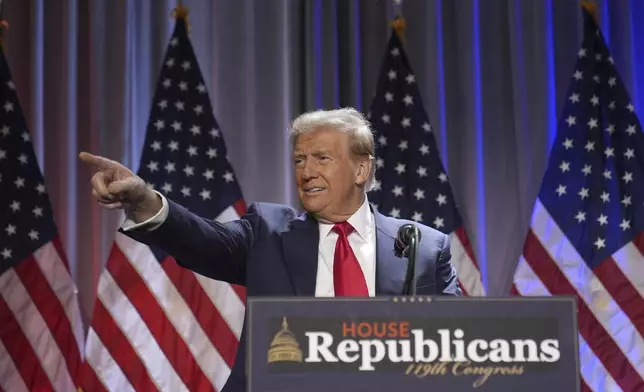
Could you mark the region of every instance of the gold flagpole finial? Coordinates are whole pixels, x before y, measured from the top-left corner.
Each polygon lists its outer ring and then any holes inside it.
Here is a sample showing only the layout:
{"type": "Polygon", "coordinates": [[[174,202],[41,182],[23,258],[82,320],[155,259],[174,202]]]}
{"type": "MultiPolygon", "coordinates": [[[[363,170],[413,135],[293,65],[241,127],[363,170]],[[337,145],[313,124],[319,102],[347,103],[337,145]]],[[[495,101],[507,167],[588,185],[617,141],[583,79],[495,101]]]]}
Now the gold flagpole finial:
{"type": "Polygon", "coordinates": [[[175,19],[182,19],[186,25],[187,30],[189,31],[188,12],[189,14],[188,10],[185,6],[184,8],[183,1],[179,0],[178,3],[177,7],[174,8],[171,14],[171,16],[175,19]]]}
{"type": "Polygon", "coordinates": [[[395,17],[391,24],[399,39],[404,45],[406,23],[404,18],[402,15],[402,0],[393,0],[395,9],[395,17]]]}
{"type": "Polygon", "coordinates": [[[9,25],[8,22],[0,17],[0,46],[3,46],[4,44],[4,32],[9,29],[9,25]]]}
{"type": "Polygon", "coordinates": [[[584,1],[581,1],[581,5],[593,18],[596,24],[599,26],[598,8],[597,4],[591,1],[586,0],[582,0],[584,1]]]}
{"type": "Polygon", "coordinates": [[[9,26],[8,22],[4,19],[4,1],[0,0],[0,46],[4,46],[4,34],[5,30],[8,30],[9,26]]]}

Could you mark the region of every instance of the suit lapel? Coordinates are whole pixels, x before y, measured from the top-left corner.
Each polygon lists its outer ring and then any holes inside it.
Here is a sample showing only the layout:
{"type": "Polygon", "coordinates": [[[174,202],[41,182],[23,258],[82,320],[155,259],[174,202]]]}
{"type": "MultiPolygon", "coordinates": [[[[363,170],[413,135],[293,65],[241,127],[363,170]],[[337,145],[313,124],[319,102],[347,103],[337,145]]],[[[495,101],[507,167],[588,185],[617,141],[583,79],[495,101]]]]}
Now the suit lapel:
{"type": "Polygon", "coordinates": [[[318,262],[319,233],[318,228],[317,221],[306,214],[302,214],[297,218],[292,221],[288,230],[282,233],[282,243],[287,267],[292,278],[297,296],[314,296],[315,292],[318,262]]]}
{"type": "Polygon", "coordinates": [[[394,243],[397,233],[397,229],[396,225],[392,223],[383,215],[373,208],[376,226],[376,295],[400,295],[402,292],[407,266],[406,259],[396,256],[394,249],[394,243]]]}

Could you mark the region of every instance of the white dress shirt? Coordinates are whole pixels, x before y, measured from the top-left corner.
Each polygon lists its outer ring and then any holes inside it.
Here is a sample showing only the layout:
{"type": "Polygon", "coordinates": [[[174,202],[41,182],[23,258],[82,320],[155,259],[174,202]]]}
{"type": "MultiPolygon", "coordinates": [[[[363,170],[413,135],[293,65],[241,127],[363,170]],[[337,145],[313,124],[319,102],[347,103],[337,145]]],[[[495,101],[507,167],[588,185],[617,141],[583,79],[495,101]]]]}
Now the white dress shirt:
{"type": "MultiPolygon", "coordinates": [[[[354,229],[348,237],[349,243],[360,265],[365,278],[369,296],[373,297],[375,293],[375,275],[376,243],[375,224],[373,215],[365,196],[365,201],[359,209],[347,220],[354,229]]],[[[319,231],[318,266],[315,294],[316,297],[334,297],[333,266],[334,262],[335,246],[339,235],[332,229],[335,224],[318,223],[319,231]]]]}
{"type": "MultiPolygon", "coordinates": [[[[366,196],[363,205],[347,220],[354,229],[348,237],[349,243],[362,269],[370,297],[375,296],[376,258],[376,244],[375,221],[373,214],[370,209],[366,196]]],[[[318,222],[319,231],[318,264],[315,293],[315,297],[335,297],[334,289],[333,270],[335,247],[339,235],[331,229],[335,225],[318,222]]],[[[136,223],[127,218],[122,225],[122,230],[127,231],[137,229],[154,230],[164,222],[168,214],[168,204],[166,198],[161,193],[154,191],[162,198],[163,208],[153,217],[144,222],[136,223]]]]}

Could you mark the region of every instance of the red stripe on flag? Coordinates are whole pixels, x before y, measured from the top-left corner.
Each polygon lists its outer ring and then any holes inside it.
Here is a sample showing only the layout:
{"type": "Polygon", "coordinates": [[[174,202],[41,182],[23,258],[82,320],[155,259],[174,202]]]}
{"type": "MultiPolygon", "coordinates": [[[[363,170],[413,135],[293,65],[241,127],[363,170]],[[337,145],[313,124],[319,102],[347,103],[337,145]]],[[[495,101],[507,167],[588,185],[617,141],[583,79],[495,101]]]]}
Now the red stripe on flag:
{"type": "Polygon", "coordinates": [[[597,357],[604,365],[615,381],[626,391],[644,390],[644,382],[612,338],[597,320],[582,298],[580,298],[575,288],[571,285],[566,277],[555,264],[532,230],[530,229],[527,236],[523,253],[525,259],[550,293],[554,295],[573,295],[577,297],[579,326],[579,331],[597,357]]]}
{"type": "Polygon", "coordinates": [[[36,354],[30,343],[24,334],[22,329],[2,296],[0,296],[0,339],[9,355],[12,359],[16,367],[28,389],[32,391],[54,391],[53,387],[42,367],[36,354]]]}
{"type": "Polygon", "coordinates": [[[605,260],[595,267],[593,271],[616,302],[628,317],[642,336],[644,336],[644,300],[628,278],[623,273],[612,258],[605,260]]]}
{"type": "Polygon", "coordinates": [[[191,271],[178,266],[173,257],[167,257],[162,264],[163,268],[168,276],[184,299],[201,326],[204,332],[230,368],[233,366],[237,350],[238,344],[237,338],[210,299],[199,282],[191,271]]]}
{"type": "Polygon", "coordinates": [[[237,294],[241,301],[245,304],[246,302],[246,288],[243,286],[232,284],[230,285],[237,294]]]}
{"type": "Polygon", "coordinates": [[[80,382],[82,390],[88,392],[92,391],[101,392],[107,392],[107,390],[101,381],[97,376],[93,368],[85,361],[81,366],[81,373],[80,382]]]}
{"type": "Polygon", "coordinates": [[[593,392],[589,387],[583,378],[579,377],[581,378],[580,382],[581,390],[580,392],[593,392]]]}
{"type": "Polygon", "coordinates": [[[199,366],[187,345],[168,318],[165,313],[136,270],[130,263],[118,246],[114,246],[112,254],[107,265],[107,269],[113,276],[115,281],[128,298],[148,327],[151,333],[155,338],[165,355],[189,390],[208,391],[214,391],[214,388],[199,366]]]}
{"type": "Polygon", "coordinates": [[[642,255],[644,255],[644,232],[639,234],[633,239],[633,241],[632,242],[642,255]]]}
{"type": "Polygon", "coordinates": [[[468,237],[464,227],[462,226],[455,230],[455,233],[459,239],[469,258],[476,267],[478,271],[480,268],[476,259],[474,253],[471,242],[468,237]]]}
{"type": "Polygon", "coordinates": [[[467,291],[464,286],[459,279],[457,279],[459,287],[461,290],[463,294],[463,296],[469,296],[468,292],[467,291]]]}
{"type": "MultiPolygon", "coordinates": [[[[78,386],[78,374],[81,362],[80,357],[80,350],[72,330],[70,321],[67,316],[65,311],[57,296],[53,291],[36,260],[32,255],[14,267],[14,270],[21,280],[24,286],[45,322],[61,353],[65,360],[70,377],[76,386],[78,386]]],[[[55,262],[53,259],[46,262],[55,262]]]]}
{"type": "MultiPolygon", "coordinates": [[[[129,340],[122,331],[116,324],[108,311],[100,300],[96,300],[92,328],[104,346],[108,351],[116,364],[121,364],[120,368],[134,389],[138,391],[159,391],[156,385],[153,381],[141,359],[132,346],[129,340]]],[[[83,386],[86,391],[92,391],[96,390],[96,381],[93,375],[83,371],[83,382],[88,384],[83,386]]],[[[112,258],[114,255],[114,251],[112,251],[112,258]]]]}
{"type": "Polygon", "coordinates": [[[241,200],[237,200],[234,204],[233,207],[236,212],[238,216],[243,217],[241,216],[245,215],[247,208],[245,201],[242,198],[241,200]]]}

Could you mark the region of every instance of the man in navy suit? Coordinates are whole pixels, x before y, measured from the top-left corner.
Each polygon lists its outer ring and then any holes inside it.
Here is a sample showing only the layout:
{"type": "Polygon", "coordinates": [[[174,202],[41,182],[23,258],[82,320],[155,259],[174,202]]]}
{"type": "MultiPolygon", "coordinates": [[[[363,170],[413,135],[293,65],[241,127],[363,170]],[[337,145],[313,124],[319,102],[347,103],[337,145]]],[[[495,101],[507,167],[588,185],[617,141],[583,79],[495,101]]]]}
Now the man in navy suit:
{"type": "MultiPolygon", "coordinates": [[[[406,262],[395,254],[394,243],[399,228],[407,223],[415,223],[421,232],[417,270],[417,293],[427,295],[461,295],[454,267],[451,263],[450,242],[447,235],[429,227],[405,220],[383,216],[368,203],[367,193],[374,181],[375,166],[374,162],[375,150],[373,136],[368,123],[358,111],[348,108],[306,113],[295,119],[292,125],[293,156],[298,194],[305,213],[301,213],[290,207],[266,203],[253,203],[241,219],[223,224],[197,216],[175,202],[150,189],[142,179],[120,164],[102,157],[81,153],[80,158],[97,170],[92,178],[93,194],[101,205],[109,209],[122,208],[127,218],[122,227],[123,232],[140,242],[163,249],[174,257],[179,265],[211,278],[245,286],[248,296],[368,296],[401,294],[406,272],[406,262]]],[[[243,330],[238,353],[224,392],[245,392],[245,335],[243,330]]]]}

